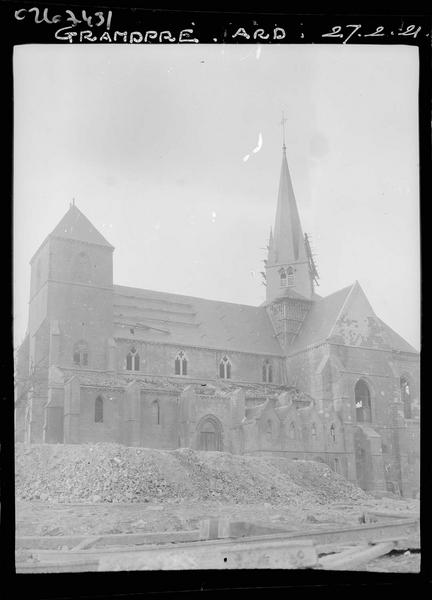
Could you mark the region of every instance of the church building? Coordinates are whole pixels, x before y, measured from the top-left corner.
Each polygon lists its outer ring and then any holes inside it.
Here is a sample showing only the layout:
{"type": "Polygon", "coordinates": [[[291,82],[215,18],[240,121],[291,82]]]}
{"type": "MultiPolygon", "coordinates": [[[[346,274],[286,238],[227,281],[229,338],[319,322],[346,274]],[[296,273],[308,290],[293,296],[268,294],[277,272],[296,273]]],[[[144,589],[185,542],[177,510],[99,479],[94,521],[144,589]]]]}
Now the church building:
{"type": "Polygon", "coordinates": [[[323,462],[365,490],[415,496],[419,490],[419,353],[376,315],[358,281],[323,298],[314,291],[318,276],[307,236],[302,230],[284,145],[274,228],[270,236],[265,264],[266,300],[258,307],[115,285],[113,281],[113,247],[74,204],[32,257],[28,330],[16,360],[16,395],[15,406],[16,440],[31,443],[75,444],[105,442],[164,449],[180,447],[323,462]]]}

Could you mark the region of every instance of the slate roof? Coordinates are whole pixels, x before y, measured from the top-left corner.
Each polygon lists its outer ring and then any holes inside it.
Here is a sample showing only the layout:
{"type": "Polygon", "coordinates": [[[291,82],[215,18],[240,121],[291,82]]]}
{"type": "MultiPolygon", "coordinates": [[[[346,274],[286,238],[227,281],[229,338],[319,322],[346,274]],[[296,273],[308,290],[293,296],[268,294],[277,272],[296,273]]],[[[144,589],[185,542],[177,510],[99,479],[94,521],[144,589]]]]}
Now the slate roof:
{"type": "Polygon", "coordinates": [[[291,298],[297,300],[301,300],[305,302],[311,302],[316,299],[321,297],[314,295],[312,299],[310,299],[296,291],[295,289],[287,287],[281,290],[277,297],[276,297],[270,301],[266,301],[261,304],[261,306],[265,306],[274,302],[280,299],[287,298],[291,298]]]}
{"type": "Polygon", "coordinates": [[[288,264],[300,260],[306,259],[306,256],[303,233],[294,192],[291,178],[288,166],[285,146],[283,146],[283,152],[277,206],[273,239],[270,249],[269,256],[270,262],[283,263],[288,264]]]}
{"type": "Polygon", "coordinates": [[[106,246],[112,248],[113,247],[92,224],[84,214],[73,204],[49,236],[60,237],[106,246]]]}
{"type": "Polygon", "coordinates": [[[390,347],[394,350],[405,352],[414,353],[418,354],[418,351],[396,332],[380,319],[377,316],[377,319],[383,328],[388,339],[390,344],[390,347]]]}
{"type": "Polygon", "coordinates": [[[175,344],[182,346],[192,346],[212,348],[224,351],[235,351],[282,356],[282,351],[273,329],[265,308],[199,298],[163,292],[159,292],[115,285],[114,290],[114,337],[175,344]],[[129,332],[132,327],[134,333],[129,332]]]}
{"type": "Polygon", "coordinates": [[[309,346],[315,345],[326,340],[329,336],[346,299],[352,287],[353,286],[349,286],[325,297],[320,297],[316,296],[316,300],[312,306],[301,327],[299,334],[290,349],[290,354],[297,352],[309,346]]]}

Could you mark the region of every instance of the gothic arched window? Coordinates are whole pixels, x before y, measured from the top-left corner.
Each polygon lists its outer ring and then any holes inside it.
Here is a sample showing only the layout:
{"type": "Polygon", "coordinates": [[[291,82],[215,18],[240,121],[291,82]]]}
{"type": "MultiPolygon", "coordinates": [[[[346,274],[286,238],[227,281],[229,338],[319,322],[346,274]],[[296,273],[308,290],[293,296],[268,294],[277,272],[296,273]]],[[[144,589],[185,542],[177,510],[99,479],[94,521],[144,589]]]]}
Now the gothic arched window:
{"type": "Polygon", "coordinates": [[[289,435],[290,439],[295,440],[297,436],[296,427],[296,426],[294,422],[291,422],[289,428],[289,435]]]}
{"type": "Polygon", "coordinates": [[[133,346],[126,357],[126,370],[133,371],[139,371],[140,365],[140,359],[139,354],[133,346]]]}
{"type": "Polygon", "coordinates": [[[330,429],[330,436],[334,444],[336,441],[336,432],[335,425],[333,424],[331,424],[330,429]]]}
{"type": "Polygon", "coordinates": [[[230,379],[231,377],[231,363],[228,357],[224,356],[220,362],[219,367],[219,374],[220,378],[226,379],[230,379]]]}
{"type": "Polygon", "coordinates": [[[103,399],[100,395],[95,399],[94,412],[94,422],[98,423],[102,423],[103,421],[103,399]]]}
{"type": "Polygon", "coordinates": [[[281,287],[286,287],[287,285],[287,276],[284,268],[279,271],[280,275],[280,283],[281,287]]]}
{"type": "Polygon", "coordinates": [[[360,379],[356,384],[355,389],[356,420],[359,422],[371,422],[371,403],[369,387],[365,381],[360,379]]]}
{"type": "Polygon", "coordinates": [[[78,366],[88,366],[88,344],[83,340],[81,340],[75,344],[73,350],[73,363],[78,366]]]}
{"type": "Polygon", "coordinates": [[[401,399],[403,403],[404,411],[404,417],[407,419],[412,419],[411,394],[410,387],[408,379],[405,377],[401,377],[400,379],[401,399]]]}
{"type": "Polygon", "coordinates": [[[91,264],[89,256],[84,252],[80,252],[75,258],[73,264],[73,270],[72,275],[74,280],[84,283],[90,282],[91,278],[91,264]]]}
{"type": "Polygon", "coordinates": [[[270,383],[273,381],[273,377],[272,366],[269,360],[265,359],[263,364],[262,373],[262,378],[263,382],[266,382],[270,383]]]}
{"type": "Polygon", "coordinates": [[[187,358],[184,352],[180,351],[177,355],[175,359],[175,374],[178,375],[183,375],[183,376],[187,375],[187,367],[188,363],[187,358]]]}
{"type": "Polygon", "coordinates": [[[316,438],[317,436],[317,431],[316,424],[312,422],[311,431],[312,438],[316,438]]]}
{"type": "Polygon", "coordinates": [[[294,286],[295,282],[294,270],[293,267],[289,266],[287,270],[287,285],[290,286],[294,286]]]}
{"type": "Polygon", "coordinates": [[[156,400],[152,402],[152,420],[153,424],[160,424],[160,407],[159,402],[156,400]]]}

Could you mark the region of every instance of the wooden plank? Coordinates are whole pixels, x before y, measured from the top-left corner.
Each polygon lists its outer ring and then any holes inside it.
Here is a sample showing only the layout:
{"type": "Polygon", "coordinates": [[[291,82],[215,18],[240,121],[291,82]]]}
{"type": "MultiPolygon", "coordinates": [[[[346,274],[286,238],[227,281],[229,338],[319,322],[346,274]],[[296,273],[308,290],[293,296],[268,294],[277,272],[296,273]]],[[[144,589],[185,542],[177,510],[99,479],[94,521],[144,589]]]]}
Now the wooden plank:
{"type": "Polygon", "coordinates": [[[377,544],[371,548],[361,550],[356,553],[346,554],[340,557],[336,557],[332,560],[328,559],[327,560],[321,559],[318,561],[321,568],[325,570],[349,570],[386,554],[394,548],[394,542],[386,542],[377,544]]]}
{"type": "Polygon", "coordinates": [[[310,529],[299,532],[290,532],[279,534],[261,536],[261,539],[306,539],[314,540],[316,544],[341,544],[346,543],[353,544],[363,542],[372,543],[380,541],[383,539],[388,540],[390,539],[394,540],[418,535],[419,531],[419,522],[415,519],[411,520],[405,519],[401,520],[388,522],[377,524],[367,524],[351,527],[345,527],[337,529],[320,529],[312,530],[310,529]]]}
{"type": "Polygon", "coordinates": [[[404,519],[419,519],[420,517],[419,513],[415,512],[402,512],[397,511],[393,512],[387,511],[371,511],[369,510],[365,512],[366,517],[370,515],[375,517],[384,518],[388,518],[395,519],[393,518],[404,519]]]}
{"type": "MultiPolygon", "coordinates": [[[[314,540],[316,544],[350,544],[362,542],[372,543],[383,540],[394,540],[418,537],[419,527],[418,520],[403,519],[396,521],[388,522],[381,524],[366,524],[359,526],[334,529],[319,529],[279,533],[255,536],[256,540],[282,539],[286,540],[307,539],[314,540]]],[[[155,533],[123,534],[111,534],[103,535],[96,543],[98,548],[141,545],[148,544],[180,543],[193,542],[204,539],[207,534],[202,530],[197,530],[155,533]]],[[[37,537],[29,536],[16,539],[16,549],[26,549],[55,550],[63,547],[76,548],[83,540],[88,539],[81,536],[53,536],[37,537]]],[[[239,539],[254,539],[251,537],[239,539]]]]}
{"type": "Polygon", "coordinates": [[[106,554],[100,557],[98,571],[174,570],[227,569],[294,569],[315,567],[318,563],[315,548],[311,540],[286,540],[256,541],[218,540],[218,541],[168,547],[149,548],[138,552],[118,554],[106,554]]]}
{"type": "Polygon", "coordinates": [[[364,544],[357,544],[359,545],[352,546],[341,551],[319,558],[319,564],[323,567],[328,564],[330,565],[336,561],[351,555],[353,554],[357,554],[359,551],[367,549],[369,546],[364,544]]]}
{"type": "Polygon", "coordinates": [[[98,561],[82,561],[69,562],[68,564],[27,562],[23,563],[16,563],[15,568],[17,574],[32,573],[41,573],[86,572],[96,572],[99,566],[98,561]]]}
{"type": "Polygon", "coordinates": [[[353,548],[353,544],[317,544],[315,547],[318,555],[324,555],[338,553],[353,548]]]}
{"type": "Polygon", "coordinates": [[[203,520],[200,523],[201,539],[214,539],[247,537],[281,533],[293,531],[286,526],[277,524],[264,522],[235,521],[224,518],[212,518],[203,520]]]}
{"type": "MultiPolygon", "coordinates": [[[[401,519],[376,523],[365,523],[361,525],[327,529],[315,528],[308,528],[301,531],[289,531],[277,526],[274,530],[266,525],[241,522],[228,522],[223,518],[218,529],[218,538],[231,538],[242,539],[245,533],[248,540],[254,538],[263,540],[270,539],[313,539],[318,544],[351,544],[363,542],[370,543],[390,539],[394,540],[417,536],[419,531],[419,521],[415,519],[401,519]]],[[[202,533],[202,537],[210,532],[210,538],[215,538],[216,528],[214,522],[211,531],[209,525],[202,533]]]]}
{"type": "Polygon", "coordinates": [[[31,563],[18,563],[16,567],[17,573],[48,573],[102,571],[172,570],[227,569],[248,569],[252,568],[287,569],[314,568],[318,563],[316,551],[312,541],[292,541],[280,540],[271,542],[225,541],[218,540],[214,542],[146,547],[144,550],[116,552],[101,549],[99,557],[91,550],[84,560],[83,555],[84,551],[71,556],[71,552],[65,552],[62,561],[49,560],[31,563]]]}
{"type": "Polygon", "coordinates": [[[95,544],[102,539],[102,536],[98,536],[96,537],[90,537],[83,540],[78,544],[72,548],[72,551],[84,550],[89,548],[95,544]]]}
{"type": "MultiPolygon", "coordinates": [[[[147,544],[155,544],[171,542],[182,542],[193,541],[202,539],[200,530],[189,530],[165,532],[146,532],[134,534],[107,534],[101,535],[97,542],[97,546],[113,546],[147,544]]],[[[59,549],[65,546],[69,548],[74,548],[85,540],[89,539],[88,536],[24,536],[15,538],[15,549],[59,549]]]]}

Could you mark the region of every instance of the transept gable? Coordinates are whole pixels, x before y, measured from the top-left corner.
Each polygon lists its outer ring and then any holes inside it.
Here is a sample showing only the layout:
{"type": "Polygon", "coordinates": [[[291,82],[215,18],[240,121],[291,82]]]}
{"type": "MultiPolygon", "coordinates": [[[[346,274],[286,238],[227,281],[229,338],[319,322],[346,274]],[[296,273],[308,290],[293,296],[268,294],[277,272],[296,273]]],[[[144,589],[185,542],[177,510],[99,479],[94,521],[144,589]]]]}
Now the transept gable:
{"type": "Polygon", "coordinates": [[[375,313],[359,283],[356,281],[347,297],[338,317],[329,335],[329,341],[345,344],[351,346],[357,346],[381,349],[386,350],[398,350],[410,352],[416,352],[416,350],[380,319],[375,313]]]}

